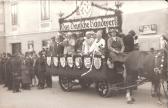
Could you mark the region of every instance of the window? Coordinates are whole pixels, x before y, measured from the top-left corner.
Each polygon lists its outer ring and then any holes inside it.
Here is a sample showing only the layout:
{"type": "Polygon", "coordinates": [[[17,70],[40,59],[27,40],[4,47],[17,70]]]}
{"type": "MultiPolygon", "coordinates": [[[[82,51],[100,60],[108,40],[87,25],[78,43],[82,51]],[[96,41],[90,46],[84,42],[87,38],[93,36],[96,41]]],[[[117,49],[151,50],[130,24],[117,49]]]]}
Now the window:
{"type": "Polygon", "coordinates": [[[32,41],[28,41],[28,51],[33,51],[34,49],[34,42],[32,41]]]}
{"type": "Polygon", "coordinates": [[[50,18],[50,0],[41,0],[41,20],[49,20],[50,18]]]}
{"type": "Polygon", "coordinates": [[[11,18],[12,22],[12,25],[17,25],[18,23],[18,14],[17,10],[18,12],[17,7],[18,6],[17,3],[13,3],[11,6],[11,16],[12,20],[11,18]]]}
{"type": "Polygon", "coordinates": [[[51,40],[47,39],[49,40],[42,40],[42,48],[44,48],[45,46],[45,48],[49,46],[49,41],[51,40]]]}

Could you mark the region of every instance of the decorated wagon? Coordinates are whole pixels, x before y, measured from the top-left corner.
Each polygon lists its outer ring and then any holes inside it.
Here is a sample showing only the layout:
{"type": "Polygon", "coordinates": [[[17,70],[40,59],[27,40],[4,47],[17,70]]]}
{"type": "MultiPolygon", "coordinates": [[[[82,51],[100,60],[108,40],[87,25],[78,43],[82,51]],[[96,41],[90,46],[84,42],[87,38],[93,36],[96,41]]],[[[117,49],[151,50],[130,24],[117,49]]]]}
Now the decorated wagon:
{"type": "MultiPolygon", "coordinates": [[[[74,86],[79,85],[83,88],[87,88],[91,86],[94,83],[97,91],[100,96],[106,97],[110,96],[115,93],[118,92],[128,89],[134,86],[138,86],[139,84],[143,84],[146,80],[141,81],[134,85],[125,85],[123,76],[120,72],[125,70],[124,69],[124,68],[119,69],[119,72],[118,72],[114,71],[114,64],[112,64],[109,58],[107,49],[107,45],[106,43],[105,53],[106,54],[102,56],[100,55],[83,55],[79,54],[55,56],[48,56],[47,59],[47,68],[51,70],[52,74],[55,75],[59,76],[59,83],[61,87],[64,91],[70,91],[72,90],[74,86]]],[[[79,31],[83,34],[88,31],[92,30],[96,31],[97,30],[103,30],[103,37],[106,41],[107,42],[108,37],[108,33],[107,35],[109,29],[114,29],[118,31],[118,32],[122,32],[122,12],[118,9],[120,8],[114,9],[102,7],[96,4],[92,3],[91,2],[91,7],[93,7],[107,11],[109,11],[113,14],[109,14],[104,16],[98,16],[82,18],[70,19],[69,17],[73,16],[74,14],[80,10],[83,10],[78,7],[69,15],[65,17],[59,19],[60,27],[60,32],[64,33],[69,32],[79,32],[79,31]]],[[[150,58],[150,52],[148,55],[149,50],[146,52],[148,53],[138,52],[138,54],[146,54],[144,55],[150,58]]],[[[157,60],[161,60],[155,57],[152,53],[152,57],[157,60]]],[[[163,53],[158,53],[160,58],[163,53]]],[[[142,41],[142,46],[144,45],[143,42],[145,41],[142,41]]],[[[153,70],[153,67],[150,68],[153,70]]],[[[158,41],[159,43],[160,45],[160,41],[158,41]]],[[[142,63],[146,62],[143,61],[142,63]]],[[[156,68],[155,65],[154,68],[156,68]]],[[[160,52],[160,48],[159,51],[160,52]]]]}
{"type": "MultiPolygon", "coordinates": [[[[48,56],[47,59],[47,68],[48,68],[52,71],[53,75],[58,75],[59,77],[59,83],[61,87],[64,91],[71,91],[74,85],[81,85],[82,88],[88,88],[91,84],[95,83],[96,84],[96,88],[98,92],[101,96],[110,96],[115,89],[113,90],[111,89],[114,83],[120,82],[124,82],[123,81],[122,75],[116,72],[113,72],[113,64],[109,61],[108,57],[108,53],[102,56],[98,55],[94,55],[94,57],[90,55],[86,55],[77,54],[73,55],[69,55],[53,56],[54,57],[48,56]]],[[[103,30],[103,38],[107,41],[108,36],[107,33],[109,29],[114,29],[120,32],[122,31],[122,14],[120,10],[118,9],[105,8],[93,3],[89,4],[93,7],[106,11],[110,11],[112,14],[107,15],[103,16],[98,16],[83,18],[71,19],[67,19],[71,16],[76,12],[80,10],[80,7],[78,7],[69,15],[63,18],[59,18],[60,28],[60,32],[64,33],[69,32],[80,32],[83,34],[88,31],[92,30],[96,31],[99,30],[103,30]]]]}

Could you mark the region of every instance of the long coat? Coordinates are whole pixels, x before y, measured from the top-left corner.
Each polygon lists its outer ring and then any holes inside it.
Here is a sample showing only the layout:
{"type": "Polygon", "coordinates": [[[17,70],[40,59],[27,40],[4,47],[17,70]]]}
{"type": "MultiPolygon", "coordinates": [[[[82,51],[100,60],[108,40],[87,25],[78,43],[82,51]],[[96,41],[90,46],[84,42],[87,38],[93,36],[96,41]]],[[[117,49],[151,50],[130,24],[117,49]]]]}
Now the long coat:
{"type": "Polygon", "coordinates": [[[11,63],[11,58],[8,58],[6,62],[6,69],[7,81],[7,85],[10,89],[12,86],[12,76],[11,63]]]}
{"type": "Polygon", "coordinates": [[[6,58],[4,56],[1,61],[1,66],[2,78],[3,83],[4,82],[6,78],[6,58]]]}
{"type": "Polygon", "coordinates": [[[21,78],[21,66],[22,62],[21,57],[17,56],[13,57],[11,59],[11,68],[12,72],[11,70],[12,74],[13,80],[20,80],[21,78]]]}
{"type": "Polygon", "coordinates": [[[35,72],[39,80],[43,80],[45,75],[46,69],[46,60],[43,58],[39,57],[36,61],[35,66],[35,72]]]}
{"type": "Polygon", "coordinates": [[[31,79],[30,66],[29,67],[30,60],[28,59],[23,59],[22,61],[21,70],[22,72],[21,73],[22,83],[25,84],[30,84],[31,83],[31,79]]]}
{"type": "Polygon", "coordinates": [[[129,35],[125,36],[127,37],[124,37],[123,41],[125,46],[125,52],[129,52],[134,50],[134,40],[133,36],[129,35]]]}

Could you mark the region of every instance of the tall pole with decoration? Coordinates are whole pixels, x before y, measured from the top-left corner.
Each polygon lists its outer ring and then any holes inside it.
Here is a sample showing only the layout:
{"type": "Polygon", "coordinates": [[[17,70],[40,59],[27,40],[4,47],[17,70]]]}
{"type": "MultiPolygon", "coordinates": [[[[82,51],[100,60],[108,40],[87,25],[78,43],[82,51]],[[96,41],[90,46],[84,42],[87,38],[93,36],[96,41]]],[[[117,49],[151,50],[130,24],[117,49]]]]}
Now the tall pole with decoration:
{"type": "Polygon", "coordinates": [[[60,11],[59,15],[58,13],[59,19],[58,18],[59,22],[58,20],[59,23],[60,28],[59,26],[60,30],[61,32],[61,26],[62,18],[64,14],[64,13],[60,11]]]}
{"type": "Polygon", "coordinates": [[[116,3],[115,4],[116,8],[115,13],[118,17],[117,22],[118,22],[119,30],[118,28],[119,32],[122,32],[122,10],[121,12],[120,8],[122,5],[122,3],[118,0],[114,2],[116,3]]]}

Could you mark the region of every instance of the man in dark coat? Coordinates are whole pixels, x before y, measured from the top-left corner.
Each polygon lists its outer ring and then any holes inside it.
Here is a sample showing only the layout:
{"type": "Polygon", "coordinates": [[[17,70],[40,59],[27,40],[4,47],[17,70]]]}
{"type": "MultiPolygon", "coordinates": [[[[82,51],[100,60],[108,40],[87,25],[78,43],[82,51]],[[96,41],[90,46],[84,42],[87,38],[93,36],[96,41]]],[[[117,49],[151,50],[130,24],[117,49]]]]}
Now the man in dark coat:
{"type": "Polygon", "coordinates": [[[128,34],[127,36],[126,34],[126,38],[125,36],[123,40],[125,47],[125,51],[123,52],[130,52],[134,50],[134,39],[133,35],[134,35],[132,31],[131,30],[128,34]]]}
{"type": "Polygon", "coordinates": [[[63,34],[59,33],[57,33],[56,40],[55,39],[56,43],[55,49],[56,53],[57,56],[61,56],[63,54],[64,48],[63,43],[64,37],[63,39],[63,34]]]}
{"type": "MultiPolygon", "coordinates": [[[[5,81],[6,74],[5,76],[6,72],[5,74],[6,68],[6,54],[4,52],[2,55],[1,64],[2,78],[2,83],[5,84],[6,82],[5,83],[6,79],[5,81]]],[[[3,86],[8,86],[6,85],[5,85],[3,86]]]]}
{"type": "Polygon", "coordinates": [[[11,54],[8,53],[7,55],[6,68],[6,76],[7,80],[6,78],[6,84],[8,88],[8,90],[12,90],[12,75],[11,71],[12,73],[11,66],[11,56],[12,58],[11,54]]]}
{"type": "Polygon", "coordinates": [[[51,88],[52,86],[52,74],[55,70],[54,69],[54,61],[53,57],[60,56],[63,54],[64,45],[63,47],[62,43],[63,39],[62,38],[62,34],[61,33],[57,33],[56,38],[54,36],[52,39],[52,44],[51,42],[49,50],[47,50],[47,56],[51,57],[51,64],[50,65],[46,65],[45,79],[47,86],[47,87],[51,88]],[[50,52],[51,55],[49,55],[50,52]]]}
{"type": "Polygon", "coordinates": [[[22,73],[21,71],[22,86],[22,89],[30,90],[31,78],[30,67],[31,61],[29,57],[27,56],[29,56],[27,52],[25,55],[26,56],[22,58],[22,62],[21,69],[22,73]]]}
{"type": "Polygon", "coordinates": [[[21,63],[22,65],[21,57],[19,53],[15,54],[11,59],[11,63],[12,77],[13,81],[11,82],[13,82],[12,85],[12,89],[14,93],[19,92],[20,92],[20,87],[21,73],[21,63]]]}
{"type": "Polygon", "coordinates": [[[36,57],[35,59],[35,52],[30,52],[29,57],[29,64],[28,64],[31,77],[31,83],[33,87],[35,84],[35,73],[34,69],[35,61],[36,57]]]}
{"type": "Polygon", "coordinates": [[[39,53],[39,57],[36,62],[36,68],[37,74],[39,81],[39,85],[38,83],[39,89],[44,89],[45,83],[45,79],[46,65],[46,59],[45,55],[42,51],[40,52],[39,53]]]}
{"type": "Polygon", "coordinates": [[[56,50],[57,44],[55,40],[55,37],[52,37],[51,40],[50,47],[49,45],[50,56],[56,56],[56,52],[57,48],[56,50]]]}

